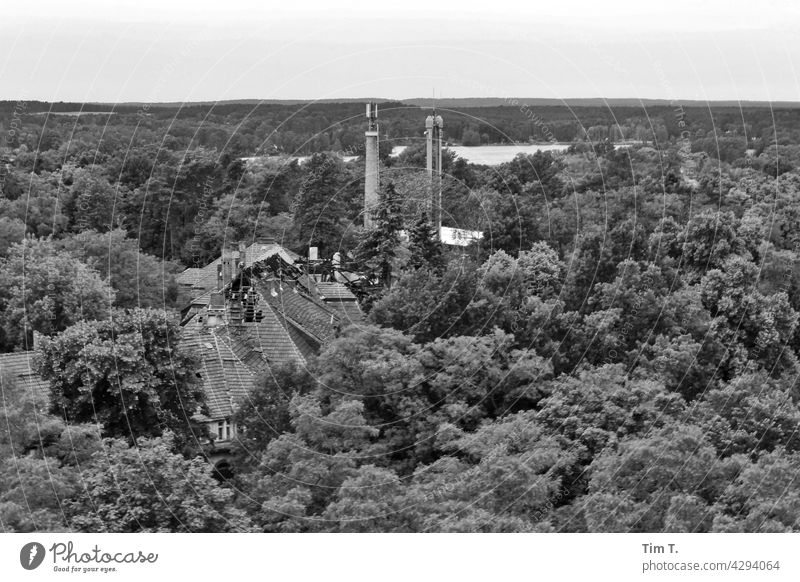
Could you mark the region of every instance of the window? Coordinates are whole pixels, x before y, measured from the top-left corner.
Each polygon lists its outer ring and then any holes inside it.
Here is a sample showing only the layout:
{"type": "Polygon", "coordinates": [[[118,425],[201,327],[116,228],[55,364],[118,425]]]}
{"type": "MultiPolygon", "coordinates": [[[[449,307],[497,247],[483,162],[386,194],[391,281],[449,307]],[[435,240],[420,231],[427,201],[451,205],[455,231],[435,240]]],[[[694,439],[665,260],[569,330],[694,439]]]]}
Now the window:
{"type": "Polygon", "coordinates": [[[234,427],[233,423],[226,420],[221,420],[216,423],[216,440],[221,441],[231,440],[235,433],[234,427]]]}

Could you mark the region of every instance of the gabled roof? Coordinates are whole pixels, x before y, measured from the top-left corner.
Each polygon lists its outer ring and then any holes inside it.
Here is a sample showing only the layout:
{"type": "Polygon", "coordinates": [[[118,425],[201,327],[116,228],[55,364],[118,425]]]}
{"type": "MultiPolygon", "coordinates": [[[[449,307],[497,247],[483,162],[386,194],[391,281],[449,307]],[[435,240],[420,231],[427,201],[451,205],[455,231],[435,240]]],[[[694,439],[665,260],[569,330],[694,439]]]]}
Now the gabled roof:
{"type": "Polygon", "coordinates": [[[34,396],[45,400],[49,400],[49,383],[45,381],[37,374],[32,371],[32,359],[37,352],[32,351],[0,354],[0,373],[8,373],[23,388],[30,394],[34,396]]]}
{"type": "MultiPolygon", "coordinates": [[[[275,244],[255,244],[245,251],[246,268],[237,274],[221,293],[225,304],[223,310],[219,304],[213,310],[210,301],[210,290],[217,287],[217,265],[221,263],[220,259],[203,268],[193,290],[202,291],[184,310],[184,342],[198,351],[204,362],[201,373],[213,420],[231,416],[236,398],[230,399],[230,394],[244,395],[258,375],[267,371],[274,365],[292,362],[302,365],[334,337],[344,321],[349,321],[354,315],[327,305],[323,299],[317,284],[297,262],[300,257],[275,244]],[[208,317],[213,312],[216,324],[208,326],[208,317]]],[[[322,284],[329,294],[338,297],[333,303],[349,303],[360,314],[355,298],[342,284],[322,284]]],[[[195,276],[187,271],[186,281],[195,276]]]]}
{"type": "Polygon", "coordinates": [[[306,337],[265,303],[259,305],[262,317],[260,321],[247,322],[241,321],[228,321],[212,327],[207,326],[208,311],[204,310],[194,315],[183,328],[182,343],[195,351],[201,358],[203,363],[200,371],[209,408],[210,420],[226,418],[232,415],[236,401],[247,394],[259,373],[267,372],[272,365],[294,362],[303,365],[307,357],[319,351],[312,340],[306,337]]]}
{"type": "Polygon", "coordinates": [[[255,383],[255,375],[236,355],[231,348],[214,333],[203,329],[201,325],[185,330],[181,340],[182,344],[192,349],[200,357],[201,366],[198,372],[203,383],[208,411],[208,420],[219,420],[228,418],[233,414],[235,403],[249,393],[255,383]]]}

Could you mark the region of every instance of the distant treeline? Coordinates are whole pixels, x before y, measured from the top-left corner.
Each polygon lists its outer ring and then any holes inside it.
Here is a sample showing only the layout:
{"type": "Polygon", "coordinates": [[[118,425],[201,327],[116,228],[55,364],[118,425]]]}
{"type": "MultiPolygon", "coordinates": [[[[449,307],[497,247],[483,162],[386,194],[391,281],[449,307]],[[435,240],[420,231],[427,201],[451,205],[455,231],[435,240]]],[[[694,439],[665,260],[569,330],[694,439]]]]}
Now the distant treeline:
{"type": "MultiPolygon", "coordinates": [[[[302,155],[325,151],[344,151],[356,156],[363,146],[364,108],[362,102],[322,103],[227,102],[216,104],[95,104],[0,101],[0,146],[13,148],[25,143],[29,150],[41,149],[41,139],[51,139],[53,133],[66,140],[77,129],[96,125],[99,131],[121,132],[135,144],[147,130],[154,131],[177,147],[212,147],[236,157],[279,152],[302,155]],[[90,115],[56,115],[79,112],[115,112],[114,116],[90,115]]],[[[750,147],[757,148],[759,143],[796,143],[795,128],[800,127],[800,110],[789,106],[774,109],[757,105],[741,107],[710,104],[706,107],[657,104],[604,106],[528,105],[524,101],[504,100],[502,105],[456,108],[438,107],[445,120],[445,138],[449,143],[469,145],[527,142],[619,141],[630,140],[660,143],[680,139],[703,139],[709,136],[745,137],[750,147]]],[[[380,107],[380,128],[382,139],[393,145],[407,144],[423,137],[424,119],[430,112],[429,108],[402,102],[383,102],[380,107]]]]}

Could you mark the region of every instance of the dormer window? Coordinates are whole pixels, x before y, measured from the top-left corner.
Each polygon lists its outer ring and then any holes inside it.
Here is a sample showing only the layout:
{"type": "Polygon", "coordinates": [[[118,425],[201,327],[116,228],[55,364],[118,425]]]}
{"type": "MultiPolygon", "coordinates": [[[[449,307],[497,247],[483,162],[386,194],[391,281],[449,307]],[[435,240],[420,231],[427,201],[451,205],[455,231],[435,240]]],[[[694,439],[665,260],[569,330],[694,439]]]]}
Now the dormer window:
{"type": "Polygon", "coordinates": [[[216,441],[227,441],[232,439],[235,434],[235,429],[234,424],[226,419],[216,422],[216,441]]]}

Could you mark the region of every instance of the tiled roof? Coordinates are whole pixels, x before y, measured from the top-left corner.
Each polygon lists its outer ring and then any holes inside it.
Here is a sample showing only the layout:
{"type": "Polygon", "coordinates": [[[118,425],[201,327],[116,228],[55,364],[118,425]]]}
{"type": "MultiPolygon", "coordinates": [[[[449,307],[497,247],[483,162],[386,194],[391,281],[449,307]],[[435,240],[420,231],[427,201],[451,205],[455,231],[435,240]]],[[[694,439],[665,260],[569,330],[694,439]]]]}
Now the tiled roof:
{"type": "Polygon", "coordinates": [[[290,334],[281,319],[268,305],[264,305],[261,310],[263,317],[260,322],[232,322],[218,330],[217,334],[227,342],[238,357],[250,365],[255,367],[259,361],[263,367],[272,364],[293,362],[304,363],[305,359],[302,353],[295,344],[290,334]]]}
{"type": "Polygon", "coordinates": [[[204,292],[216,288],[218,275],[217,265],[221,262],[221,258],[216,260],[209,265],[201,269],[196,281],[192,286],[192,288],[200,292],[204,292]]]}
{"type": "Polygon", "coordinates": [[[228,345],[214,334],[198,325],[185,329],[181,340],[184,345],[193,349],[201,359],[201,367],[199,373],[203,382],[208,410],[208,420],[218,420],[229,418],[233,413],[234,404],[240,399],[245,397],[253,387],[255,378],[253,372],[238,358],[228,345]]]}
{"type": "Polygon", "coordinates": [[[32,371],[31,361],[36,352],[30,351],[25,352],[17,352],[0,354],[0,372],[7,373],[11,375],[22,387],[37,397],[49,400],[49,384],[32,371]]]}
{"type": "Polygon", "coordinates": [[[201,372],[209,408],[210,420],[226,418],[232,414],[235,401],[249,391],[257,374],[268,370],[271,365],[292,362],[304,364],[307,357],[318,352],[319,346],[314,344],[312,338],[306,337],[266,303],[259,306],[263,316],[260,322],[229,322],[210,328],[205,323],[206,311],[196,314],[183,328],[182,342],[196,351],[202,360],[201,372]]]}
{"type": "MultiPolygon", "coordinates": [[[[250,268],[225,291],[226,309],[219,325],[208,327],[208,308],[210,293],[203,293],[184,309],[184,341],[196,350],[203,359],[202,375],[212,421],[228,417],[233,413],[234,402],[253,385],[254,378],[276,364],[294,362],[302,365],[336,335],[337,330],[355,314],[326,305],[315,282],[294,264],[300,257],[275,244],[256,244],[248,247],[245,261],[250,268]],[[244,319],[244,301],[239,284],[246,286],[250,302],[255,291],[257,302],[248,306],[250,319],[256,317],[258,321],[234,320],[234,314],[244,319]]],[[[193,290],[208,291],[216,287],[219,259],[202,269],[193,290]]],[[[354,296],[340,284],[322,286],[339,299],[333,303],[350,303],[360,315],[354,296]]]]}
{"type": "Polygon", "coordinates": [[[323,300],[337,300],[356,301],[356,297],[352,293],[343,283],[333,282],[317,282],[316,285],[318,292],[323,300]]]}
{"type": "Polygon", "coordinates": [[[281,284],[276,281],[260,281],[255,285],[263,298],[274,310],[304,331],[323,343],[331,341],[334,337],[339,318],[338,314],[321,301],[310,296],[296,283],[285,282],[281,284]]]}
{"type": "Polygon", "coordinates": [[[327,307],[337,313],[343,326],[353,323],[362,323],[364,319],[363,313],[358,304],[356,297],[347,286],[339,282],[317,282],[316,287],[317,291],[327,307]]]}
{"type": "Polygon", "coordinates": [[[321,345],[318,340],[284,318],[283,317],[282,321],[293,342],[297,348],[306,359],[319,353],[321,345]]]}
{"type": "Polygon", "coordinates": [[[342,326],[345,327],[351,324],[358,324],[364,322],[364,315],[356,301],[331,301],[327,303],[328,307],[336,311],[342,326]]]}
{"type": "Polygon", "coordinates": [[[197,307],[207,306],[209,304],[212,292],[211,290],[207,292],[192,299],[190,305],[197,307]]]}
{"type": "Polygon", "coordinates": [[[176,282],[181,285],[194,286],[199,280],[201,276],[202,269],[198,268],[187,268],[181,273],[176,277],[176,282]]]}

